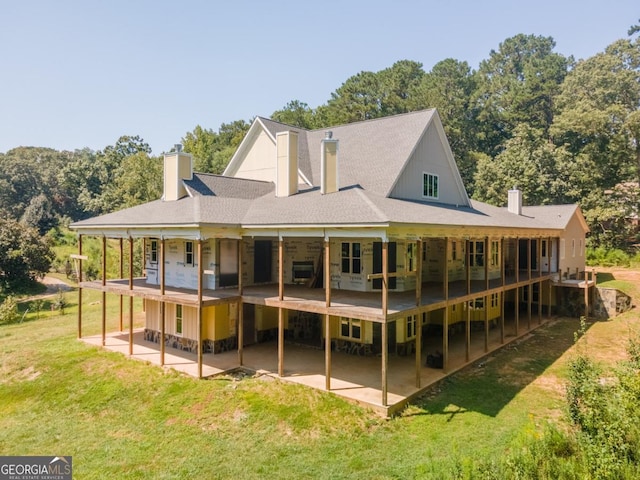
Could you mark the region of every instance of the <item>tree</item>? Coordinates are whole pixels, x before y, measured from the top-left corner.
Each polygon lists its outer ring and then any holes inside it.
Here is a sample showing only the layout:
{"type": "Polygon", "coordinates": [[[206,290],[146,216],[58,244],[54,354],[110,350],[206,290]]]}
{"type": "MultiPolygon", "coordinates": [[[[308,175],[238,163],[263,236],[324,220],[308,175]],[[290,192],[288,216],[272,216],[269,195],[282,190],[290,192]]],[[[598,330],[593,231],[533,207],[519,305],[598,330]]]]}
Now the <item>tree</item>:
{"type": "Polygon", "coordinates": [[[509,138],[514,128],[521,123],[525,123],[546,133],[553,120],[555,98],[573,60],[553,52],[555,42],[552,37],[519,34],[501,43],[498,51],[492,50],[488,59],[481,62],[477,75],[478,88],[475,97],[476,106],[478,110],[478,119],[484,127],[481,145],[483,152],[492,155],[499,153],[505,140],[509,138]]]}
{"type": "Polygon", "coordinates": [[[55,255],[51,249],[48,238],[40,236],[36,229],[26,227],[15,220],[0,218],[0,285],[11,288],[27,283],[48,272],[55,255]]]}
{"type": "Polygon", "coordinates": [[[188,132],[182,140],[185,152],[190,153],[195,156],[195,170],[205,173],[213,173],[218,174],[222,173],[232,156],[244,137],[250,126],[251,125],[243,120],[238,120],[230,123],[223,123],[220,127],[217,133],[198,126],[197,125],[193,132],[188,132]]]}
{"type": "Polygon", "coordinates": [[[198,124],[192,132],[187,132],[181,141],[185,152],[192,154],[194,158],[194,169],[199,172],[213,172],[214,157],[216,150],[216,144],[217,134],[211,129],[207,129],[203,128],[198,124]]]}
{"type": "Polygon", "coordinates": [[[314,115],[312,109],[305,103],[298,100],[292,100],[284,106],[281,110],[277,110],[271,115],[271,119],[278,122],[306,129],[310,129],[314,128],[314,115]]]}
{"type": "Polygon", "coordinates": [[[382,116],[381,103],[380,83],[379,78],[375,73],[367,71],[363,71],[346,80],[336,91],[331,94],[331,98],[326,105],[325,110],[321,115],[324,121],[331,125],[343,124],[372,119],[382,116]]]}
{"type": "Polygon", "coordinates": [[[46,195],[41,193],[41,194],[31,198],[29,204],[25,210],[20,221],[27,226],[34,228],[42,235],[44,234],[57,225],[58,221],[53,212],[52,203],[46,195]]]}

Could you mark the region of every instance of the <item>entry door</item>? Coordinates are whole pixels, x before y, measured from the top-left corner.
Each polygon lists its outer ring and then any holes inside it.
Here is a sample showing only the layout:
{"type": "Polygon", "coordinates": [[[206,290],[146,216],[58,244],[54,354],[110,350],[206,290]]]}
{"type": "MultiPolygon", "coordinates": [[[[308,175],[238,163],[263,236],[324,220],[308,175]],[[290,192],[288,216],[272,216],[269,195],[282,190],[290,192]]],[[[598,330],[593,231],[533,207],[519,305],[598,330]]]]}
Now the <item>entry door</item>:
{"type": "MultiPolygon", "coordinates": [[[[373,242],[373,274],[382,273],[382,242],[373,242]]],[[[388,267],[389,273],[395,273],[396,271],[397,246],[396,242],[389,242],[388,247],[388,267]]],[[[382,289],[382,279],[373,279],[373,289],[382,289]]],[[[389,277],[389,289],[396,289],[396,277],[389,277]]]]}
{"type": "MultiPolygon", "coordinates": [[[[528,240],[519,240],[519,269],[522,271],[526,271],[528,266],[527,262],[528,244],[528,240]]],[[[538,260],[537,251],[537,241],[534,239],[531,240],[530,262],[531,270],[533,271],[537,270],[537,264],[538,260]]]]}
{"type": "Polygon", "coordinates": [[[255,240],[254,247],[254,283],[265,283],[271,281],[272,269],[272,240],[255,240]]]}

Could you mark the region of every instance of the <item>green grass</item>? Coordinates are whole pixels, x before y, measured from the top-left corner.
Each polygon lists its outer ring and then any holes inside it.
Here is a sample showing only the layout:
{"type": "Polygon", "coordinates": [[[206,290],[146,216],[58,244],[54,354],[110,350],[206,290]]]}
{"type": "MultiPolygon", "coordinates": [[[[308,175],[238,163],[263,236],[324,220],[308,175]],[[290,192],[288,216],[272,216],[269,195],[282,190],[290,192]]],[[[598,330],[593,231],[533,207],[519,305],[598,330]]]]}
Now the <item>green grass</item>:
{"type": "MultiPolygon", "coordinates": [[[[450,378],[395,419],[386,420],[330,394],[266,378],[222,379],[200,381],[89,346],[76,340],[77,295],[69,293],[67,315],[49,312],[38,320],[30,313],[22,324],[0,327],[0,452],[4,455],[73,455],[75,478],[454,478],[462,476],[476,464],[497,462],[548,421],[561,419],[563,405],[561,381],[548,381],[561,378],[578,320],[561,319],[537,330],[528,341],[509,346],[485,361],[450,378]]],[[[84,303],[84,334],[97,334],[100,330],[99,293],[86,291],[84,303]]],[[[115,331],[118,302],[108,297],[109,329],[115,331]]],[[[624,331],[626,323],[607,322],[607,332],[624,331]]]]}

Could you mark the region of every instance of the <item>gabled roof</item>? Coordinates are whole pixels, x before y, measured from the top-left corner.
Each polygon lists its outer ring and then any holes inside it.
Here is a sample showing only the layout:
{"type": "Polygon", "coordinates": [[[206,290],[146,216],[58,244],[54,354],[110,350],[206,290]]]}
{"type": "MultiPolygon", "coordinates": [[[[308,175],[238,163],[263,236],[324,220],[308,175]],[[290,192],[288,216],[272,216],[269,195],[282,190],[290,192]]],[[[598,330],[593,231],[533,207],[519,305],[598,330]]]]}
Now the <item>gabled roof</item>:
{"type": "MultiPolygon", "coordinates": [[[[338,192],[322,195],[317,184],[320,178],[320,142],[327,129],[308,131],[257,117],[233,158],[238,161],[251,143],[248,139],[264,132],[274,140],[278,132],[292,130],[299,131],[299,172],[314,185],[300,185],[298,193],[287,197],[275,197],[275,183],[227,176],[195,173],[191,180],[183,180],[188,196],[176,201],[157,201],[75,223],[71,227],[81,229],[111,229],[156,226],[171,227],[198,226],[222,226],[236,228],[286,227],[367,226],[383,226],[398,224],[564,230],[573,217],[577,216],[586,233],[588,229],[579,208],[575,205],[524,207],[522,216],[509,213],[506,209],[474,201],[465,206],[458,206],[388,197],[398,177],[431,123],[441,125],[434,109],[329,128],[339,140],[340,188],[338,192]]],[[[232,171],[239,166],[230,164],[224,172],[232,171]]],[[[450,166],[459,179],[456,166],[450,166]]],[[[439,128],[438,135],[445,135],[439,128]]]]}

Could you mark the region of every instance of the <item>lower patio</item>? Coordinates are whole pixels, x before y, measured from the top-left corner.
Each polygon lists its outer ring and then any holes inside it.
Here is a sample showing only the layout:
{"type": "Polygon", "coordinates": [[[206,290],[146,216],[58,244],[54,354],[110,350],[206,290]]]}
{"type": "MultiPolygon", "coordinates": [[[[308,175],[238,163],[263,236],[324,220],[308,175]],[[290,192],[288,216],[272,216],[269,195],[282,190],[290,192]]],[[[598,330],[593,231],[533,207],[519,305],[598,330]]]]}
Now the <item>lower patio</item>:
{"type": "MultiPolygon", "coordinates": [[[[442,335],[426,334],[423,339],[422,354],[420,361],[420,386],[416,387],[416,353],[407,356],[389,355],[387,370],[387,405],[382,405],[381,357],[377,356],[359,356],[341,352],[331,351],[331,362],[330,392],[372,409],[383,416],[390,416],[402,409],[405,405],[448,376],[478,361],[489,354],[514,341],[525,338],[531,331],[547,321],[535,317],[529,322],[521,316],[517,336],[514,319],[505,319],[505,340],[502,344],[499,325],[489,329],[488,348],[485,352],[484,331],[472,331],[468,359],[465,334],[460,332],[449,335],[449,358],[447,370],[427,366],[427,356],[443,350],[442,335]]],[[[203,354],[202,376],[209,378],[229,373],[240,368],[321,390],[326,390],[325,362],[325,350],[285,342],[284,353],[284,376],[278,377],[278,342],[272,341],[246,346],[243,350],[243,362],[241,366],[237,351],[214,354],[203,354]]],[[[199,376],[197,354],[166,347],[164,367],[195,377],[199,376]]],[[[143,339],[143,329],[135,329],[133,337],[133,351],[132,358],[160,366],[160,345],[143,339]]],[[[114,332],[106,335],[105,349],[129,355],[129,332],[114,332]]],[[[87,343],[98,347],[102,344],[101,334],[81,338],[87,343]]]]}

